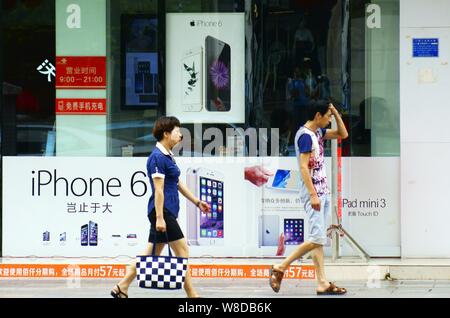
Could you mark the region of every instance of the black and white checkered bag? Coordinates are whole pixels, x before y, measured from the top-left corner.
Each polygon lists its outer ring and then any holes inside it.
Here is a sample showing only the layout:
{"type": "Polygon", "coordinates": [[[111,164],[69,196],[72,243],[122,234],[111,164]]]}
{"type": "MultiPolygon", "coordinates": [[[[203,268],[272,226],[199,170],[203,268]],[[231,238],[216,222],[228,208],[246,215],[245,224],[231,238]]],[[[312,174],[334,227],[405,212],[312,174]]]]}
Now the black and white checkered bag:
{"type": "Polygon", "coordinates": [[[136,265],[138,286],[142,288],[167,289],[181,289],[185,280],[187,268],[188,260],[187,258],[173,257],[169,246],[169,256],[155,256],[155,248],[156,244],[154,244],[152,255],[144,256],[137,256],[137,261],[136,265]]]}

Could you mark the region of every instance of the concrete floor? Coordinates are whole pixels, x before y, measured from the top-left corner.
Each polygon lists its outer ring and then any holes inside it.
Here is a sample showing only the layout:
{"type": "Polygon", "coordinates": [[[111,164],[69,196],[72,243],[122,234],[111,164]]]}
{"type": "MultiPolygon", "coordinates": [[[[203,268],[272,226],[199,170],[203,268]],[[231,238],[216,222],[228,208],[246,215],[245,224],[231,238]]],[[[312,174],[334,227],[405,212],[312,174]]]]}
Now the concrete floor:
{"type": "MultiPolygon", "coordinates": [[[[72,281],[64,279],[0,279],[0,298],[32,298],[36,297],[43,298],[109,298],[110,289],[118,281],[111,279],[84,279],[77,281],[72,281]]],[[[270,288],[267,279],[192,279],[201,297],[212,298],[306,298],[325,297],[315,295],[315,281],[305,281],[285,280],[279,293],[275,294],[270,288]]],[[[356,298],[450,298],[450,280],[435,280],[373,281],[368,288],[367,281],[337,281],[338,286],[347,287],[348,295],[337,297],[356,298]]],[[[130,298],[185,298],[184,290],[166,291],[139,288],[135,285],[131,285],[129,292],[130,298]]]]}

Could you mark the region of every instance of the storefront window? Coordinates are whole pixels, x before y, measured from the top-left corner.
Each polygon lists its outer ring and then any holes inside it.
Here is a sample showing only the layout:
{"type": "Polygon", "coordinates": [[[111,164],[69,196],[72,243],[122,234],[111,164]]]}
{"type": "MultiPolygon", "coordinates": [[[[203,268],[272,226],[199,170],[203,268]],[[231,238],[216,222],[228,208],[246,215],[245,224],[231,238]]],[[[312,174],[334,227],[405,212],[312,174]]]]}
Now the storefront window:
{"type": "Polygon", "coordinates": [[[350,135],[345,144],[348,154],[354,156],[399,156],[400,152],[399,99],[399,5],[398,1],[374,1],[370,2],[356,1],[351,1],[350,11],[351,15],[350,25],[351,43],[350,49],[351,63],[351,110],[349,114],[350,135]]]}
{"type": "Polygon", "coordinates": [[[107,48],[110,90],[108,88],[108,95],[110,102],[110,110],[108,116],[108,156],[148,156],[156,142],[152,134],[153,123],[158,116],[163,114],[163,70],[162,66],[163,60],[162,52],[163,46],[161,19],[163,13],[158,11],[158,1],[139,1],[108,1],[108,33],[107,48]]]}
{"type": "Polygon", "coordinates": [[[55,118],[54,108],[55,92],[55,21],[54,16],[55,2],[51,0],[44,0],[39,2],[21,1],[2,1],[1,14],[1,43],[0,78],[2,85],[2,93],[1,106],[2,120],[1,151],[2,156],[42,156],[48,150],[47,146],[51,141],[55,118]]]}
{"type": "MultiPolygon", "coordinates": [[[[255,150],[248,144],[233,154],[248,156],[294,156],[294,136],[297,129],[306,119],[305,108],[309,101],[320,98],[331,99],[342,112],[351,137],[343,143],[343,156],[399,156],[399,3],[387,0],[267,1],[258,0],[186,1],[137,0],[121,1],[102,0],[94,2],[79,0],[76,7],[69,1],[42,0],[34,2],[2,1],[2,47],[0,69],[3,90],[2,107],[2,155],[73,156],[148,156],[156,142],[151,133],[153,123],[157,117],[166,114],[179,116],[192,145],[200,143],[199,147],[183,148],[182,156],[202,156],[211,140],[203,136],[207,129],[214,128],[221,132],[226,146],[227,129],[234,129],[238,138],[249,141],[250,129],[256,129],[258,144],[255,150]],[[57,86],[56,57],[73,56],[105,56],[106,84],[80,89],[57,86]],[[106,103],[106,112],[92,115],[55,113],[55,100],[94,100],[106,103]],[[87,41],[79,32],[79,44],[64,45],[64,41],[81,29],[92,37],[87,41]],[[219,21],[238,28],[213,28],[219,21]],[[96,15],[87,15],[86,6],[96,11],[96,15]],[[276,151],[270,144],[274,140],[280,145],[276,151]],[[265,142],[269,150],[264,153],[260,147],[265,142]],[[187,19],[190,25],[177,25],[187,19]],[[267,134],[258,134],[263,129],[267,129],[267,134]]],[[[222,155],[228,152],[215,149],[209,154],[222,155]]],[[[88,77],[93,81],[102,81],[101,77],[88,77]]]]}
{"type": "Polygon", "coordinates": [[[255,40],[257,49],[254,61],[254,104],[251,113],[251,120],[254,125],[279,128],[280,156],[295,156],[294,145],[294,139],[296,131],[306,120],[306,109],[309,102],[314,99],[328,99],[333,97],[339,105],[343,103],[341,55],[340,43],[333,41],[342,33],[342,3],[335,1],[322,1],[318,2],[308,1],[260,1],[258,8],[258,13],[254,20],[255,40]]]}
{"type": "Polygon", "coordinates": [[[330,98],[341,111],[350,134],[350,138],[343,143],[343,156],[399,156],[399,48],[399,1],[336,1],[306,1],[301,2],[283,1],[259,2],[259,19],[254,20],[254,28],[258,49],[253,60],[254,84],[254,103],[250,112],[249,122],[253,125],[263,127],[276,127],[280,129],[280,155],[289,156],[294,155],[293,138],[297,129],[305,120],[305,106],[313,99],[330,98]]]}

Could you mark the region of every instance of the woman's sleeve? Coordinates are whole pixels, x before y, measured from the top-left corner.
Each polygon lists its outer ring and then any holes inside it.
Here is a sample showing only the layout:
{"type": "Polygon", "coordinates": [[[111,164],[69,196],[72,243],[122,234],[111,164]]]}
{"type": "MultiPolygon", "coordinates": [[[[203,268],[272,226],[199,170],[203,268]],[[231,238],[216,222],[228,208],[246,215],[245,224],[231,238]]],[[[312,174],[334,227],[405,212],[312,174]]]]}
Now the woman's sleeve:
{"type": "Polygon", "coordinates": [[[165,164],[161,157],[157,156],[156,156],[149,160],[149,162],[148,171],[151,176],[151,178],[165,178],[166,168],[165,164]]]}

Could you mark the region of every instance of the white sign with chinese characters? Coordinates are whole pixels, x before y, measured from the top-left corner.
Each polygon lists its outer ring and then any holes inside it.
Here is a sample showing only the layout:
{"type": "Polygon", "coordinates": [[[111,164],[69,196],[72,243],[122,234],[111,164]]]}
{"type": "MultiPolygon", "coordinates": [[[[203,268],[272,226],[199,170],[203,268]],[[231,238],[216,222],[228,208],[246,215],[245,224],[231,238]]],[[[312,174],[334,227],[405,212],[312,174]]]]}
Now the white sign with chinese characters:
{"type": "Polygon", "coordinates": [[[3,256],[103,256],[136,255],[143,250],[147,241],[148,233],[148,224],[146,212],[148,198],[145,192],[148,185],[145,169],[146,158],[133,159],[131,163],[123,164],[120,158],[60,158],[4,157],[3,162],[3,181],[5,185],[3,189],[3,256]]]}
{"type": "MultiPolygon", "coordinates": [[[[149,224],[147,217],[147,204],[151,193],[146,170],[146,158],[36,157],[3,157],[3,255],[13,257],[34,256],[45,257],[115,257],[123,254],[132,257],[143,252],[148,240],[149,224]]],[[[180,178],[198,198],[202,196],[212,207],[212,213],[201,215],[194,205],[180,196],[179,224],[188,242],[191,256],[207,255],[233,257],[275,256],[281,237],[286,248],[285,255],[290,253],[297,245],[307,240],[309,227],[307,216],[299,200],[297,158],[238,158],[220,157],[198,158],[178,157],[176,160],[181,172],[180,178]]],[[[400,240],[398,158],[343,158],[343,226],[372,256],[399,256],[400,240]]],[[[352,253],[347,246],[343,246],[343,251],[347,256],[352,253]]],[[[330,167],[329,157],[326,164],[330,167]]],[[[329,254],[329,247],[324,250],[329,254]]]]}
{"type": "MultiPolygon", "coordinates": [[[[115,257],[121,255],[134,256],[142,253],[148,243],[149,225],[147,214],[147,206],[151,191],[146,169],[146,158],[79,158],[37,157],[3,157],[3,256],[28,256],[33,255],[43,257],[60,256],[89,257],[115,257]]],[[[241,243],[246,234],[247,223],[242,222],[242,196],[245,192],[242,163],[222,164],[218,172],[219,163],[224,158],[177,158],[177,163],[181,171],[181,181],[189,183],[188,169],[197,169],[202,177],[201,173],[215,171],[215,178],[212,182],[211,193],[206,198],[211,206],[216,205],[217,211],[211,211],[209,218],[220,219],[224,224],[221,230],[226,234],[218,235],[218,229],[208,229],[207,233],[221,241],[220,250],[209,242],[202,242],[190,248],[190,254],[194,256],[206,254],[220,256],[244,255],[245,247],[241,243]],[[220,182],[222,188],[212,188],[220,182]]],[[[179,224],[187,238],[192,234],[187,228],[186,210],[189,206],[182,196],[180,202],[179,224]]],[[[201,191],[200,187],[191,186],[191,190],[198,197],[201,191]]]]}

